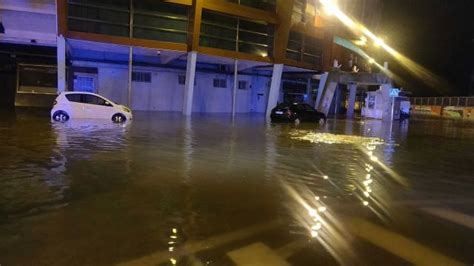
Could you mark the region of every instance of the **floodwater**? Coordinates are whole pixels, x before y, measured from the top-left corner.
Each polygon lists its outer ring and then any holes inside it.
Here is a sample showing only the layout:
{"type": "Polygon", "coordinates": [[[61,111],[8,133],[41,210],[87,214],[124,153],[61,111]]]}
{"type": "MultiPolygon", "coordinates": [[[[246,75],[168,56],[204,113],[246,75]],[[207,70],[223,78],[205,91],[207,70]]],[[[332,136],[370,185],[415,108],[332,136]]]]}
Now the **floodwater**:
{"type": "Polygon", "coordinates": [[[72,121],[62,124],[50,122],[46,112],[0,113],[0,265],[327,265],[473,265],[474,258],[474,124],[460,121],[434,120],[417,120],[389,123],[372,120],[329,120],[325,126],[310,124],[291,125],[266,123],[260,116],[237,116],[233,122],[227,115],[194,115],[191,120],[172,113],[135,113],[135,120],[123,125],[115,125],[108,121],[72,121]]]}

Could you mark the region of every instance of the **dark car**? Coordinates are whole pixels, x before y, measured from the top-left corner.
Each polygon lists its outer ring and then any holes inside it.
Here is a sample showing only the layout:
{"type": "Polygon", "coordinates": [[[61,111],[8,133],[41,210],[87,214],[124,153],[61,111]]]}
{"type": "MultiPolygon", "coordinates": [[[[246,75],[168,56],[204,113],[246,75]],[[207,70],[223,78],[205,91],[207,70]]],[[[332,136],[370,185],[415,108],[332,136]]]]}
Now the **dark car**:
{"type": "Polygon", "coordinates": [[[323,125],[326,121],[326,117],[324,113],[319,112],[311,106],[307,104],[303,103],[296,103],[292,104],[280,103],[272,110],[271,115],[271,121],[274,122],[316,122],[323,125]]]}

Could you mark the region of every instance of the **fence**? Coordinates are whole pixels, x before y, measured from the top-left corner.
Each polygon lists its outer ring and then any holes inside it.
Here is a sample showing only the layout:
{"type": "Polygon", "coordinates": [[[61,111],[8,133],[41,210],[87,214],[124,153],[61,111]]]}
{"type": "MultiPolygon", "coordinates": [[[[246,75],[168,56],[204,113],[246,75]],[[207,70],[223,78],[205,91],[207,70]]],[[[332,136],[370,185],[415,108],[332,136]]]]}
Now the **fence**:
{"type": "Polygon", "coordinates": [[[436,106],[452,106],[469,107],[474,106],[474,97],[410,97],[410,101],[412,105],[436,106]]]}

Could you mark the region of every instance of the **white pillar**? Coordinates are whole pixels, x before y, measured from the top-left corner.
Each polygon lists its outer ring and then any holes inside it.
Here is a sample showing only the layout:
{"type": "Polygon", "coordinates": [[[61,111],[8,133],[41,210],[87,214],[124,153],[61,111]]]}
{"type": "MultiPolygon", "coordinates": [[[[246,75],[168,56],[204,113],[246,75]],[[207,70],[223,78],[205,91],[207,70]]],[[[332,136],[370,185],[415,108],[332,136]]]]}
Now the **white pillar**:
{"type": "Polygon", "coordinates": [[[237,86],[238,88],[238,62],[237,58],[234,62],[234,79],[233,86],[232,103],[232,117],[234,117],[235,116],[236,108],[237,86]]]}
{"type": "Polygon", "coordinates": [[[390,91],[392,87],[393,86],[389,83],[385,84],[380,85],[381,94],[381,100],[377,99],[377,101],[381,101],[382,103],[382,112],[383,110],[382,119],[385,120],[389,120],[393,119],[392,114],[392,100],[390,96],[390,91]]]}
{"type": "Polygon", "coordinates": [[[307,100],[307,104],[312,105],[312,93],[311,78],[308,78],[307,81],[307,88],[306,92],[307,100]]]}
{"type": "Polygon", "coordinates": [[[133,64],[133,48],[131,45],[129,48],[129,55],[128,74],[128,81],[127,94],[128,92],[127,100],[129,108],[132,108],[132,82],[133,64]]]}
{"type": "Polygon", "coordinates": [[[320,75],[320,80],[318,88],[317,96],[316,101],[314,105],[315,109],[318,109],[319,107],[320,102],[322,94],[326,84],[329,74],[330,73],[326,72],[320,75]]]}
{"type": "Polygon", "coordinates": [[[187,60],[186,76],[185,83],[184,92],[183,115],[187,116],[191,116],[192,110],[193,97],[194,87],[195,76],[197,57],[197,52],[193,51],[188,53],[187,60]]]}
{"type": "Polygon", "coordinates": [[[266,116],[267,118],[270,117],[271,111],[276,105],[278,100],[281,81],[283,69],[283,64],[275,64],[273,68],[273,72],[272,76],[270,89],[269,92],[267,105],[266,116]]]}
{"type": "Polygon", "coordinates": [[[349,118],[353,118],[354,116],[355,101],[356,99],[357,85],[355,84],[349,84],[348,89],[349,87],[349,98],[347,112],[347,117],[349,118]]]}
{"type": "Polygon", "coordinates": [[[60,36],[57,36],[57,92],[58,94],[65,91],[66,89],[66,43],[65,39],[62,35],[58,35],[60,36]]]}

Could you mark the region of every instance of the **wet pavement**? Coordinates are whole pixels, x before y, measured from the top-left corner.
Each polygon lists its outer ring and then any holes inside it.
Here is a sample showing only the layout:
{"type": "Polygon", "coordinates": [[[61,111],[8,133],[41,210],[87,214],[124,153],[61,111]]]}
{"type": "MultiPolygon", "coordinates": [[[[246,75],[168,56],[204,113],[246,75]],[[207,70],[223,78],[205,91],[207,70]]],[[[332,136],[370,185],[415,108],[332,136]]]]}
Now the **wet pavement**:
{"type": "Polygon", "coordinates": [[[195,115],[191,120],[174,113],[134,113],[135,120],[123,125],[115,125],[108,121],[80,120],[59,124],[50,122],[46,112],[0,112],[0,265],[307,265],[473,265],[474,259],[474,124],[460,121],[438,120],[417,120],[389,123],[373,120],[328,120],[327,125],[303,124],[297,125],[267,124],[262,116],[237,116],[233,122],[227,115],[195,115]]]}

